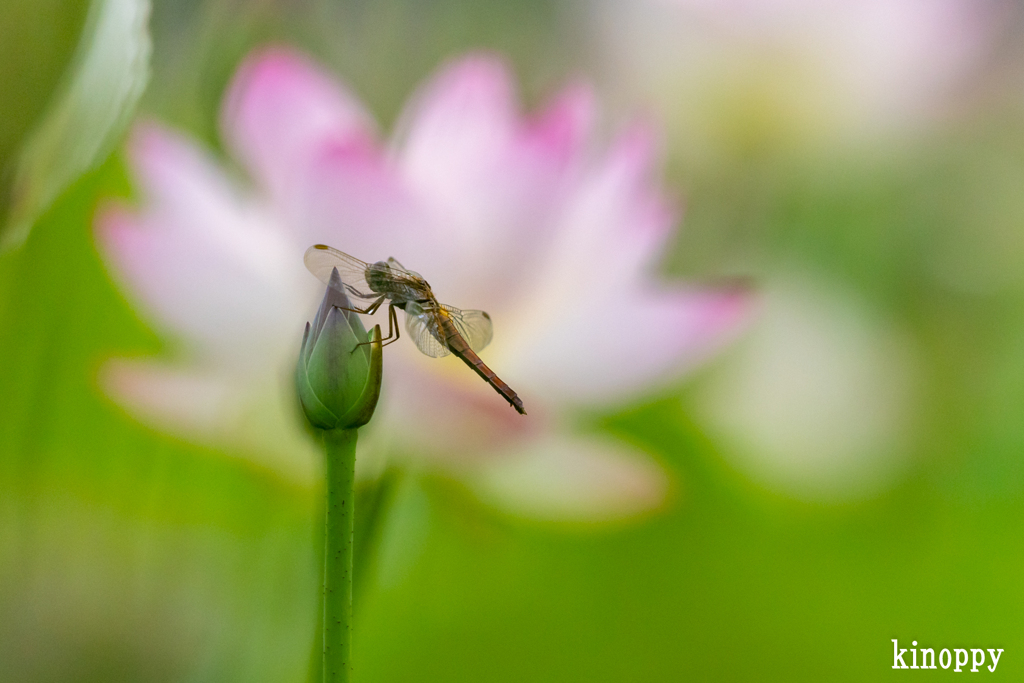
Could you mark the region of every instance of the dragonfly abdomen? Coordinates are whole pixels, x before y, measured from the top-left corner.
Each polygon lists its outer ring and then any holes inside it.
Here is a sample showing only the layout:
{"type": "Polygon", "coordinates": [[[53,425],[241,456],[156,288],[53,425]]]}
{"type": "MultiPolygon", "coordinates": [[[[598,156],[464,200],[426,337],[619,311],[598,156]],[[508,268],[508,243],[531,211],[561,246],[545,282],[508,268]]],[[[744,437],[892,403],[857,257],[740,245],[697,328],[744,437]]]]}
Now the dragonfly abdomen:
{"type": "Polygon", "coordinates": [[[521,414],[526,415],[523,403],[516,393],[487,366],[471,348],[449,319],[443,316],[440,322],[445,335],[445,343],[451,351],[468,365],[483,379],[505,398],[516,411],[521,414]]]}

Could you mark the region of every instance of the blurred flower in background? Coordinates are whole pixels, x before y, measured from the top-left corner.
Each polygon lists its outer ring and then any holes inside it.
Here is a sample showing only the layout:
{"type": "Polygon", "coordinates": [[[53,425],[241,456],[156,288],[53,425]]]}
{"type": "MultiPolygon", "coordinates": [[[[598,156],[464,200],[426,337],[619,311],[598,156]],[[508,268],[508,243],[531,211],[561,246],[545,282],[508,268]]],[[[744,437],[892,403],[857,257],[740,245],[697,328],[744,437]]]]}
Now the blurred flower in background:
{"type": "Polygon", "coordinates": [[[856,295],[819,276],[793,272],[777,274],[764,288],[758,321],[724,369],[704,388],[695,407],[702,421],[728,446],[722,454],[756,480],[771,488],[806,499],[834,501],[873,495],[906,468],[907,442],[914,415],[915,358],[909,338],[856,295]]]}
{"type": "MultiPolygon", "coordinates": [[[[994,267],[1012,261],[1018,233],[1006,201],[987,201],[998,209],[979,226],[965,219],[941,230],[939,220],[919,229],[887,199],[880,202],[856,193],[896,181],[892,151],[923,151],[982,108],[1011,8],[1000,0],[885,0],[814,2],[803,0],[603,0],[590,6],[590,38],[608,90],[626,103],[647,102],[664,122],[691,195],[690,231],[674,257],[688,266],[740,272],[764,283],[764,305],[745,342],[687,405],[720,446],[723,457],[764,487],[805,499],[833,501],[871,496],[897,481],[911,455],[921,392],[917,390],[920,344],[886,312],[892,292],[871,298],[843,281],[856,273],[871,282],[886,259],[862,260],[868,252],[890,254],[915,243],[912,253],[934,255],[928,269],[952,272],[967,260],[984,266],[960,275],[976,288],[1000,275],[994,267]],[[884,207],[877,214],[862,209],[871,205],[884,207]]],[[[978,217],[977,201],[965,202],[963,190],[920,198],[923,203],[978,217]]],[[[1007,172],[998,170],[1003,183],[981,180],[1003,200],[1007,172]]],[[[909,265],[905,254],[893,268],[904,278],[909,265]]],[[[921,161],[905,153],[905,168],[921,161]]]]}
{"type": "Polygon", "coordinates": [[[536,115],[521,116],[507,67],[496,57],[474,55],[446,66],[411,100],[390,146],[378,142],[371,119],[354,96],[303,57],[283,47],[253,53],[234,78],[221,115],[222,139],[253,184],[243,182],[191,140],[151,123],[137,127],[129,154],[143,196],[139,209],[109,208],[98,219],[99,240],[113,267],[158,326],[186,342],[183,361],[170,365],[151,360],[115,360],[105,371],[106,386],[130,410],[162,427],[246,446],[267,464],[307,481],[315,468],[314,455],[302,443],[285,378],[320,284],[302,267],[302,253],[311,243],[328,243],[369,261],[393,256],[426,276],[444,301],[489,311],[498,330],[484,360],[524,398],[530,416],[521,418],[461,364],[424,358],[405,342],[389,348],[384,392],[370,439],[372,453],[404,454],[466,479],[483,498],[537,518],[595,520],[632,515],[659,505],[668,490],[666,475],[652,460],[615,442],[574,434],[570,420],[574,408],[615,405],[674,378],[706,356],[734,331],[745,310],[745,295],[733,290],[708,291],[656,282],[652,271],[678,217],[653,175],[656,145],[648,129],[634,125],[616,138],[607,152],[591,148],[595,103],[586,87],[570,85],[536,115]]]}
{"type": "Polygon", "coordinates": [[[665,116],[688,153],[702,155],[743,152],[765,148],[781,151],[844,147],[851,149],[874,139],[893,141],[951,114],[959,105],[957,96],[981,72],[1004,14],[1005,4],[996,0],[842,0],[822,3],[811,0],[604,0],[593,4],[594,39],[599,58],[626,101],[647,101],[665,116]]]}

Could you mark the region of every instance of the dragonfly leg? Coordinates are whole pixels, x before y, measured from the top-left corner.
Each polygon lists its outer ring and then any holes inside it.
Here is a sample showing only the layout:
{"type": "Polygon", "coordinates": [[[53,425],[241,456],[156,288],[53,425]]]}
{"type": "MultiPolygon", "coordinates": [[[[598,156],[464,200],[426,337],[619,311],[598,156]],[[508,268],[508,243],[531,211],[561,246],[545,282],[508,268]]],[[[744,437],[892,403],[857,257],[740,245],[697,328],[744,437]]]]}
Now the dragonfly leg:
{"type": "Polygon", "coordinates": [[[357,297],[363,299],[370,299],[377,294],[375,293],[368,294],[363,292],[348,284],[343,283],[344,287],[348,292],[357,297]]]}
{"type": "Polygon", "coordinates": [[[394,305],[389,305],[389,332],[388,336],[389,340],[386,344],[382,344],[382,346],[395,342],[400,338],[400,326],[398,322],[396,309],[394,305]],[[394,339],[390,339],[392,333],[392,328],[394,331],[394,339]]]}
{"type": "Polygon", "coordinates": [[[370,315],[374,314],[379,308],[382,304],[386,297],[382,296],[379,298],[369,306],[367,310],[370,315]]]}
{"type": "MultiPolygon", "coordinates": [[[[381,340],[382,347],[390,344],[396,341],[400,338],[400,327],[398,323],[396,309],[394,305],[389,305],[388,314],[388,335],[381,340]]],[[[356,347],[369,344],[372,342],[363,342],[356,345],[356,347]]],[[[379,307],[379,302],[374,303],[379,307]]]]}
{"type": "Polygon", "coordinates": [[[364,309],[337,307],[342,310],[360,314],[371,315],[377,311],[385,299],[386,298],[382,296],[379,298],[364,309]]]}

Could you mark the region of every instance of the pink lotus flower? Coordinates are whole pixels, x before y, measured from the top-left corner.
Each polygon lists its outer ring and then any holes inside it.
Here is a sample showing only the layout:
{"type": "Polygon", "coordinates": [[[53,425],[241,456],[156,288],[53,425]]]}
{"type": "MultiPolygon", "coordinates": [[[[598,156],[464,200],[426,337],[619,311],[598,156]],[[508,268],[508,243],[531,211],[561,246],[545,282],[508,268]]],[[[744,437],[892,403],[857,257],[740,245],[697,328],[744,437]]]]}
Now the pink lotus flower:
{"type": "Polygon", "coordinates": [[[476,55],[448,65],[413,98],[390,145],[379,143],[370,117],[351,94],[316,66],[288,49],[272,48],[251,55],[234,78],[221,116],[224,145],[249,178],[244,181],[189,140],[152,123],[137,127],[128,150],[142,193],[140,208],[107,208],[98,219],[99,241],[113,268],[157,326],[186,343],[183,361],[170,365],[148,359],[113,361],[102,378],[111,393],[132,412],[159,425],[214,440],[309,480],[317,458],[301,441],[289,380],[302,329],[321,295],[322,285],[303,268],[302,253],[311,244],[325,242],[370,262],[391,256],[425,275],[443,302],[490,311],[496,336],[482,357],[523,398],[530,415],[520,416],[455,358],[429,359],[405,339],[385,349],[385,388],[359,460],[364,467],[380,454],[418,458],[466,481],[482,497],[541,518],[602,519],[634,514],[657,505],[667,493],[667,477],[649,458],[613,441],[575,433],[568,424],[575,407],[615,405],[676,377],[719,345],[742,317],[744,298],[734,291],[708,292],[656,282],[652,270],[677,218],[652,177],[654,142],[645,127],[630,128],[604,153],[594,153],[589,144],[595,107],[586,87],[570,86],[537,115],[520,116],[507,67],[497,58],[476,55]]]}

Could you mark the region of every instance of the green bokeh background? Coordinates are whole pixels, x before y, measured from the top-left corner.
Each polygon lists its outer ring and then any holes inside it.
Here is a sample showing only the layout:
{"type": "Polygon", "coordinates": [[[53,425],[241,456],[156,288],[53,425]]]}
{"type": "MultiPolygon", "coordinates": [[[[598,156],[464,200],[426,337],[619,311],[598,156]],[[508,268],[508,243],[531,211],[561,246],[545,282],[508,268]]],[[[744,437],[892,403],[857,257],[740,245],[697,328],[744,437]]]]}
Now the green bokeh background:
{"type": "MultiPolygon", "coordinates": [[[[1024,190],[1004,180],[1024,176],[1024,123],[1018,98],[997,96],[895,163],[820,163],[808,168],[771,154],[739,156],[713,169],[694,168],[668,145],[668,185],[688,198],[685,228],[665,264],[669,273],[693,279],[714,279],[741,253],[757,278],[795,260],[841,281],[911,333],[925,385],[899,477],[866,499],[810,503],[765,488],[736,468],[686,408],[729,353],[674,390],[651,396],[618,413],[580,416],[582,425],[643,448],[672,471],[680,492],[666,510],[644,521],[591,530],[508,518],[480,504],[455,482],[413,472],[394,475],[378,545],[358,592],[355,656],[359,681],[476,681],[872,680],[893,674],[891,637],[928,646],[1005,648],[997,674],[1010,681],[1021,676],[1024,538],[1024,280],[970,294],[937,284],[927,260],[930,245],[981,220],[1005,220],[1009,231],[1024,232],[1024,190]]],[[[23,247],[0,258],[0,681],[305,681],[310,658],[316,593],[316,497],[238,459],[163,435],[130,419],[97,388],[96,373],[106,357],[160,354],[171,344],[146,327],[112,283],[93,240],[92,216],[100,202],[132,193],[122,159],[117,153],[75,182],[41,217],[23,247]]],[[[572,6],[543,1],[239,2],[155,2],[153,76],[140,110],[193,133],[216,149],[216,116],[225,84],[244,53],[269,39],[296,43],[329,65],[362,96],[387,130],[411,90],[447,56],[485,46],[510,57],[531,103],[572,74],[592,75],[572,6]]],[[[83,2],[7,0],[0,18],[0,154],[8,186],[17,148],[43,111],[70,59],[87,10],[83,2]]]]}

